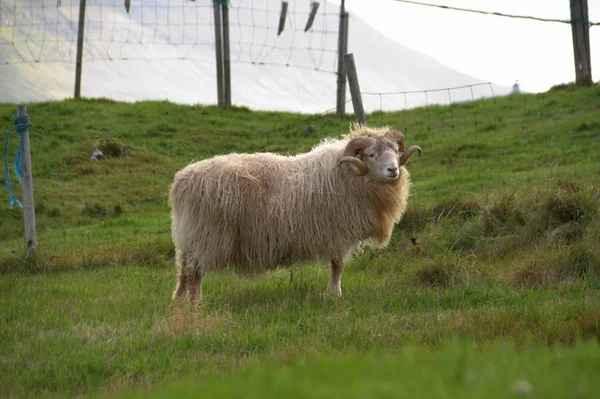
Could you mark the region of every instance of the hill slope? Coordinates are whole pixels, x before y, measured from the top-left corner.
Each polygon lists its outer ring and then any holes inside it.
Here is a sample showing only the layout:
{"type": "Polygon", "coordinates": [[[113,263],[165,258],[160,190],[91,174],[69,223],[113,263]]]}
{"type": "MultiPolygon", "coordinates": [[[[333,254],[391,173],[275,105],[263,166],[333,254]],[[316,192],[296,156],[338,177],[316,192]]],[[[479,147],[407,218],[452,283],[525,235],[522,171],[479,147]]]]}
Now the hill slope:
{"type": "MultiPolygon", "coordinates": [[[[277,112],[251,112],[244,108],[220,109],[213,107],[176,105],[164,102],[121,103],[103,100],[30,104],[29,109],[33,124],[32,146],[39,230],[42,235],[47,231],[56,241],[56,251],[67,242],[57,232],[72,231],[79,241],[81,232],[98,230],[102,234],[124,230],[118,226],[122,217],[145,234],[167,234],[169,229],[166,195],[174,172],[192,160],[222,153],[264,151],[291,153],[306,151],[324,137],[344,135],[352,119],[348,116],[341,120],[331,115],[304,116],[277,112]],[[105,137],[112,137],[134,155],[97,162],[89,158],[105,137]]],[[[388,113],[377,112],[367,117],[372,126],[387,125],[401,129],[406,135],[409,144],[418,144],[425,150],[422,159],[416,159],[408,166],[414,181],[411,210],[422,217],[441,202],[454,198],[465,204],[492,201],[512,190],[547,189],[549,183],[566,179],[585,185],[599,181],[598,107],[600,103],[598,87],[588,89],[555,91],[544,94],[512,96],[444,107],[433,106],[404,112],[388,113]]],[[[19,245],[22,232],[21,212],[17,209],[9,210],[5,199],[0,207],[7,216],[0,238],[8,240],[4,254],[12,258],[13,245],[19,245]]],[[[11,126],[15,106],[2,104],[0,116],[6,128],[11,126]]],[[[10,154],[15,154],[17,143],[15,138],[11,143],[10,154]]]]}
{"type": "MultiPolygon", "coordinates": [[[[371,126],[389,125],[405,131],[408,145],[420,144],[424,154],[406,164],[414,182],[407,213],[395,230],[387,249],[363,251],[346,264],[342,281],[344,297],[338,300],[323,295],[329,276],[328,264],[312,264],[244,280],[226,272],[205,278],[203,306],[191,307],[170,300],[176,278],[166,195],[174,173],[192,160],[234,151],[274,151],[287,154],[305,151],[323,138],[345,134],[352,119],[232,109],[153,102],[126,103],[103,100],[69,101],[29,104],[39,248],[38,262],[24,263],[22,209],[9,209],[5,192],[0,193],[0,396],[75,396],[153,391],[155,397],[187,396],[198,389],[210,394],[241,393],[262,397],[282,386],[302,397],[307,386],[314,392],[393,396],[401,387],[411,388],[411,397],[478,396],[500,397],[531,392],[548,398],[576,394],[592,398],[598,384],[598,339],[600,335],[600,140],[600,87],[572,89],[391,113],[374,112],[366,118],[371,126]],[[104,149],[107,157],[97,162],[89,158],[96,146],[104,149]],[[170,385],[181,378],[193,383],[170,385]]],[[[9,128],[15,106],[1,104],[0,125],[9,128]]],[[[10,147],[11,163],[18,141],[13,139],[10,147]]]]}

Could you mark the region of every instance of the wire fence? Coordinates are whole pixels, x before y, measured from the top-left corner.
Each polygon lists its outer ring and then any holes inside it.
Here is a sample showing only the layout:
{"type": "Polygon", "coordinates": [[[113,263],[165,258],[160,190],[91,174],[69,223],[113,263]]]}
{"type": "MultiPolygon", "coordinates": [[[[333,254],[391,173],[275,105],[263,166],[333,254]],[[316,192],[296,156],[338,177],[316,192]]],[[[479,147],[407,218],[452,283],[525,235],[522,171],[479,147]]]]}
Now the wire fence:
{"type": "MultiPolygon", "coordinates": [[[[127,10],[122,0],[87,0],[83,52],[83,62],[108,61],[146,61],[177,60],[216,64],[215,47],[215,25],[212,0],[143,0],[132,2],[127,10]]],[[[336,75],[338,66],[339,7],[320,1],[312,27],[305,32],[305,27],[310,15],[312,1],[306,0],[290,0],[284,30],[278,35],[281,4],[279,0],[234,0],[230,2],[229,22],[231,62],[240,64],[280,66],[299,68],[336,75]]],[[[55,63],[74,64],[76,59],[78,22],[80,0],[0,0],[0,73],[2,65],[55,63]]],[[[493,84],[482,83],[465,86],[412,91],[403,89],[391,92],[362,92],[365,109],[385,111],[410,109],[417,106],[439,104],[450,104],[495,96],[493,84]]],[[[119,82],[117,76],[107,96],[116,96],[139,99],[144,90],[152,99],[163,92],[152,85],[127,91],[133,78],[129,75],[119,82]]],[[[182,85],[179,80],[173,91],[181,100],[197,99],[198,95],[181,90],[182,85]]],[[[62,70],[56,75],[57,87],[69,87],[71,80],[65,78],[66,72],[62,70]]],[[[107,70],[103,74],[95,73],[104,79],[124,74],[123,69],[107,70]]],[[[157,68],[155,76],[174,75],[181,71],[157,68]]],[[[204,65],[202,69],[193,71],[198,75],[206,75],[212,70],[204,65]]],[[[36,85],[33,75],[26,85],[28,94],[36,85]]],[[[530,18],[499,13],[489,13],[506,17],[530,18]]],[[[474,11],[444,6],[438,6],[463,12],[474,11]]],[[[197,84],[204,92],[205,81],[199,80],[197,84]]],[[[406,3],[432,6],[422,2],[402,1],[406,3]]],[[[136,69],[145,65],[135,64],[136,69]]],[[[295,78],[291,73],[290,82],[295,78]]]]}
{"type": "MultiPolygon", "coordinates": [[[[470,9],[430,3],[418,1],[406,0],[393,0],[399,3],[403,3],[412,5],[430,7],[448,10],[486,15],[496,16],[517,19],[521,19],[541,22],[562,23],[566,24],[579,23],[584,23],[583,20],[571,20],[551,18],[543,18],[534,16],[510,14],[501,12],[494,12],[470,9]]],[[[600,22],[593,22],[585,21],[590,26],[600,26],[600,22]]]]}
{"type": "Polygon", "coordinates": [[[388,92],[370,92],[364,91],[360,93],[364,98],[363,102],[371,109],[375,109],[379,108],[379,111],[400,110],[406,110],[418,107],[427,107],[431,105],[449,105],[481,99],[497,97],[491,82],[484,82],[475,84],[425,90],[394,91],[388,92]]]}
{"type": "MultiPolygon", "coordinates": [[[[87,0],[86,7],[83,55],[83,61],[144,60],[183,60],[215,62],[215,38],[213,0],[146,0],[131,2],[127,11],[122,0],[87,0]]],[[[288,7],[285,30],[278,35],[280,9],[273,7],[268,0],[235,1],[230,1],[230,20],[231,62],[264,65],[281,65],[334,73],[337,69],[337,49],[339,12],[326,2],[321,2],[312,26],[307,32],[303,31],[311,11],[310,2],[292,1],[288,7]]],[[[28,0],[20,1],[0,0],[0,62],[5,64],[26,63],[74,63],[76,59],[79,6],[80,0],[28,0]]]]}

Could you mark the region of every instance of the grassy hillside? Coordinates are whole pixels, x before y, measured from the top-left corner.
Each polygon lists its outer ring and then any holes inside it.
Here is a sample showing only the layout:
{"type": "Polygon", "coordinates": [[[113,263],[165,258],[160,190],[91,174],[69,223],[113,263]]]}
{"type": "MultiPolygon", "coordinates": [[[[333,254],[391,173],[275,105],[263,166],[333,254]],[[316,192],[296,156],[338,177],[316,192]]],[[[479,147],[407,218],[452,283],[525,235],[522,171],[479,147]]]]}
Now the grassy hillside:
{"type": "MultiPolygon", "coordinates": [[[[198,310],[169,300],[175,283],[167,194],[173,174],[192,160],[234,151],[272,151],[292,154],[308,150],[323,138],[345,135],[352,118],[339,119],[329,114],[311,116],[153,102],[129,104],[98,100],[29,104],[39,255],[36,264],[24,264],[22,209],[9,209],[5,190],[0,197],[0,343],[0,395],[110,393],[150,388],[159,397],[196,389],[214,395],[236,394],[224,388],[231,383],[254,395],[277,394],[277,385],[300,376],[323,389],[323,396],[332,396],[331,387],[338,386],[350,395],[372,389],[375,380],[392,390],[413,386],[417,397],[494,391],[502,385],[509,395],[513,381],[524,377],[533,387],[533,394],[547,397],[568,395],[569,386],[584,398],[597,390],[600,308],[600,87],[583,89],[567,88],[536,95],[525,95],[366,116],[370,126],[388,125],[404,131],[408,145],[419,144],[424,152],[407,163],[414,183],[408,212],[395,231],[388,249],[363,251],[347,265],[342,282],[344,298],[338,301],[324,295],[329,272],[326,264],[276,271],[248,281],[229,274],[212,275],[204,283],[205,301],[198,310]],[[366,371],[355,358],[365,356],[376,371],[413,363],[415,371],[395,374],[366,371]],[[445,359],[428,386],[416,373],[438,358],[445,359]],[[311,372],[313,363],[317,370],[333,367],[341,373],[330,381],[311,372]],[[364,385],[347,385],[342,381],[370,375],[364,385]],[[154,391],[182,378],[198,381],[154,391]],[[99,147],[107,156],[96,162],[89,157],[99,147]],[[455,373],[462,369],[483,371],[457,378],[455,373]],[[374,364],[380,352],[391,356],[381,365],[374,364]],[[566,362],[572,370],[553,367],[566,362]]],[[[15,105],[0,104],[0,127],[11,129],[15,105]]],[[[11,164],[17,145],[16,137],[10,143],[11,164]]],[[[21,188],[13,176],[16,193],[21,188]]]]}
{"type": "MultiPolygon", "coordinates": [[[[282,113],[252,112],[243,108],[228,110],[199,106],[180,106],[159,102],[126,104],[103,100],[34,104],[28,107],[34,127],[31,132],[37,217],[41,255],[38,269],[47,270],[77,267],[97,267],[107,263],[118,264],[146,257],[146,244],[133,260],[136,236],[155,235],[168,246],[161,238],[168,236],[169,224],[166,202],[168,187],[175,172],[192,160],[233,151],[273,151],[290,154],[306,151],[324,137],[339,136],[347,132],[351,117],[341,120],[331,115],[309,117],[282,113]],[[104,146],[106,151],[117,145],[126,148],[126,156],[95,162],[89,160],[95,148],[104,146]],[[117,257],[102,257],[109,245],[117,257]],[[88,244],[99,246],[93,252],[88,244]],[[102,143],[107,136],[113,140],[102,143]]],[[[443,209],[464,212],[466,207],[486,208],[493,204],[515,206],[522,201],[537,202],[540,196],[559,190],[593,191],[600,177],[599,157],[600,101],[597,88],[581,90],[568,89],[534,96],[528,95],[393,113],[375,113],[367,118],[370,126],[389,125],[404,131],[409,145],[418,144],[425,150],[422,159],[412,159],[409,166],[414,182],[413,198],[406,220],[423,226],[431,216],[424,213],[443,209]]],[[[18,267],[23,250],[22,211],[8,208],[8,202],[2,199],[0,208],[5,215],[0,239],[6,244],[0,252],[0,270],[9,271],[18,267]]],[[[11,129],[15,106],[0,105],[0,124],[11,129]]],[[[12,138],[10,154],[15,155],[18,139],[12,138]]]]}

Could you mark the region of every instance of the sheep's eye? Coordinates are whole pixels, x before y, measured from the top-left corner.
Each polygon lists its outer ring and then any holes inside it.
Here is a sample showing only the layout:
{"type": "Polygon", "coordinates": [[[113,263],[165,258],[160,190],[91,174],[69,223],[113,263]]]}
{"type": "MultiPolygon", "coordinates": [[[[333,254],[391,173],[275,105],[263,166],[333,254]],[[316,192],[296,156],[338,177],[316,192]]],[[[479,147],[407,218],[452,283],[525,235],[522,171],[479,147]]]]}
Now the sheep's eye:
{"type": "Polygon", "coordinates": [[[374,158],[375,155],[374,154],[370,154],[369,156],[370,158],[374,158]]]}

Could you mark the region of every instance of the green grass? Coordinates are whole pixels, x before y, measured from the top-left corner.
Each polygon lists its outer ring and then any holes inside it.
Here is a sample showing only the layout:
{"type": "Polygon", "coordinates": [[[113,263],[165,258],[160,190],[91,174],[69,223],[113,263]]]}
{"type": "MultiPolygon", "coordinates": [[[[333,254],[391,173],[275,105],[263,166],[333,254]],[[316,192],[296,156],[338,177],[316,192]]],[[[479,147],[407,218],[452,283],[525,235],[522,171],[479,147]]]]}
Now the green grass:
{"type": "MultiPolygon", "coordinates": [[[[204,283],[205,302],[198,309],[169,300],[175,283],[167,192],[174,173],[192,160],[233,151],[272,151],[291,154],[305,151],[322,139],[346,133],[352,117],[312,116],[199,106],[181,106],[163,102],[118,103],[106,99],[27,104],[33,125],[31,133],[39,249],[35,264],[24,263],[22,209],[9,209],[5,191],[0,197],[0,396],[50,396],[151,394],[155,396],[224,395],[278,395],[286,388],[291,396],[330,396],[505,397],[515,395],[513,384],[533,388],[527,395],[543,397],[593,397],[599,382],[600,281],[600,87],[569,88],[536,95],[522,95],[440,107],[367,115],[371,126],[390,125],[405,132],[408,145],[419,144],[424,153],[407,164],[414,183],[409,208],[386,249],[366,249],[347,264],[342,281],[343,299],[337,300],[324,295],[329,275],[328,266],[312,264],[244,280],[227,273],[211,275],[204,283]],[[99,144],[107,151],[126,148],[126,156],[93,161],[88,158],[99,144]]],[[[0,124],[11,129],[15,105],[0,104],[0,124]]],[[[12,139],[10,151],[14,156],[18,140],[12,139]]],[[[17,194],[21,186],[12,178],[17,194]]]]}
{"type": "MultiPolygon", "coordinates": [[[[531,348],[543,358],[547,351],[543,346],[553,344],[576,344],[577,340],[597,337],[600,317],[600,300],[595,287],[583,282],[558,287],[515,289],[502,283],[462,284],[445,288],[413,286],[408,275],[398,270],[391,274],[387,265],[376,263],[370,270],[350,267],[346,274],[343,300],[336,300],[322,296],[328,276],[326,268],[310,267],[296,270],[291,284],[288,273],[279,272],[251,281],[239,280],[231,275],[213,276],[205,282],[205,304],[199,309],[171,304],[168,295],[174,286],[170,270],[142,268],[128,266],[24,277],[17,275],[5,276],[0,284],[3,314],[0,353],[2,372],[0,390],[6,393],[59,393],[71,395],[99,390],[120,392],[127,387],[161,386],[170,380],[189,375],[202,376],[238,370],[249,362],[260,363],[272,359],[285,363],[299,357],[328,357],[352,351],[363,353],[396,351],[406,346],[434,348],[456,338],[480,344],[483,354],[496,341],[531,348]]],[[[597,367],[585,371],[597,375],[597,367]]]]}
{"type": "Polygon", "coordinates": [[[237,397],[254,398],[273,397],[306,398],[341,397],[350,398],[385,398],[398,397],[429,398],[502,398],[523,396],[540,398],[555,397],[591,397],[596,394],[600,383],[593,369],[598,366],[600,353],[597,345],[579,344],[569,349],[556,347],[544,352],[529,349],[519,350],[501,345],[495,345],[483,351],[468,343],[458,343],[453,341],[433,351],[416,346],[408,345],[393,353],[376,351],[366,354],[353,352],[348,354],[314,358],[301,357],[290,364],[272,362],[267,365],[252,363],[237,375],[217,376],[211,375],[200,382],[191,380],[176,384],[171,384],[154,392],[141,392],[121,396],[125,398],[144,397],[217,397],[222,398],[237,397]]]}

